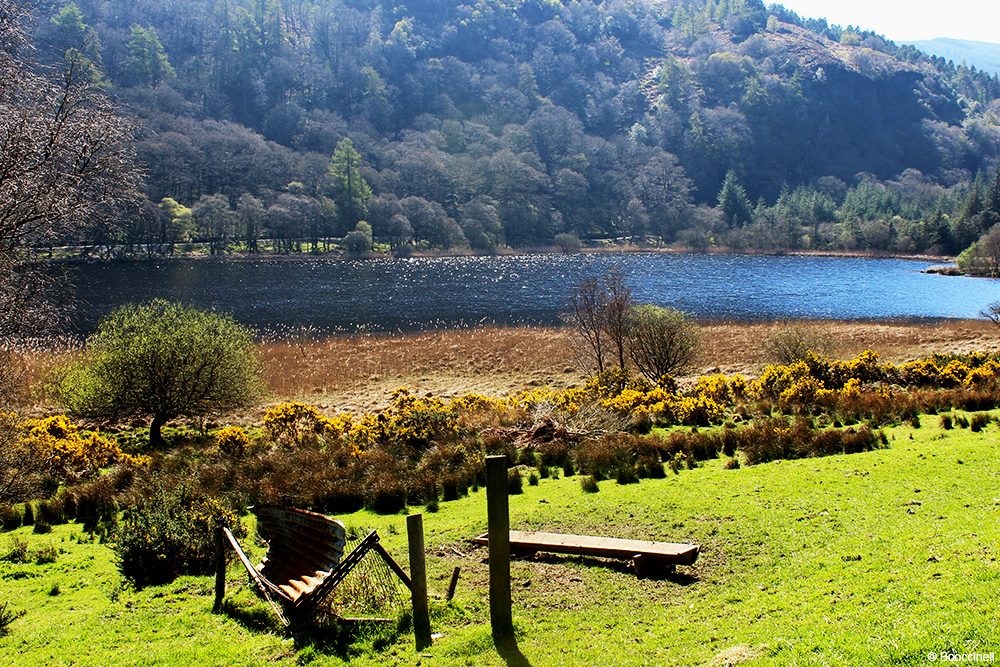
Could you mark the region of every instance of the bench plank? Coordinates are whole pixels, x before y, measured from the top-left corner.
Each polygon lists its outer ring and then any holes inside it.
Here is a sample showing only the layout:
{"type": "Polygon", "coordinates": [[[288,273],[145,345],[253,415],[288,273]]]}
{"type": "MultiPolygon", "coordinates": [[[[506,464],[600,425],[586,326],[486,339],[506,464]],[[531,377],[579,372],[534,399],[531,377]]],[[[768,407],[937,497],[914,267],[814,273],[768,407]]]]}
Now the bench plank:
{"type": "MultiPolygon", "coordinates": [[[[532,553],[539,551],[622,559],[632,559],[636,556],[650,557],[667,564],[680,565],[693,565],[700,552],[700,545],[690,544],[682,544],[603,537],[531,531],[510,531],[510,545],[513,552],[532,553]]],[[[488,534],[484,533],[473,540],[477,544],[488,544],[488,534]]]]}

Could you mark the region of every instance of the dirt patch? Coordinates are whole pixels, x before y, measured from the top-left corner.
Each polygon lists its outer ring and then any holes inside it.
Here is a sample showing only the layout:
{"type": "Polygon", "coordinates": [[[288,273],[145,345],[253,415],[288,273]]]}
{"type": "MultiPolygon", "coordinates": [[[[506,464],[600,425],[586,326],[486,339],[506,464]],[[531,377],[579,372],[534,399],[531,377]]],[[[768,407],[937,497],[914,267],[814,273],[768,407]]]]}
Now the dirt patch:
{"type": "Polygon", "coordinates": [[[765,647],[752,647],[745,645],[737,645],[726,649],[715,656],[711,661],[707,663],[706,667],[733,667],[754,659],[763,653],[765,647]]]}

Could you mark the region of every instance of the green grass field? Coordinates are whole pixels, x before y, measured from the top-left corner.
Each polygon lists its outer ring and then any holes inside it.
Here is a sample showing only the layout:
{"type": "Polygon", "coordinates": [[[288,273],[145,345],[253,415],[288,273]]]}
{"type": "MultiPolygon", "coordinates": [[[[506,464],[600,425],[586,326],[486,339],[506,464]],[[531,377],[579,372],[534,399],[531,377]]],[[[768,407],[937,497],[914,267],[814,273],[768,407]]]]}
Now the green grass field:
{"type": "MultiPolygon", "coordinates": [[[[700,543],[704,547],[698,564],[664,580],[641,580],[615,563],[558,556],[513,561],[514,615],[521,651],[531,664],[824,665],[926,665],[929,652],[1000,652],[996,605],[1000,595],[1000,442],[996,423],[981,433],[940,430],[937,417],[925,416],[922,428],[889,428],[890,448],[871,453],[775,463],[725,471],[720,462],[627,486],[602,481],[598,494],[583,494],[578,478],[547,479],[511,499],[511,527],[700,543]]],[[[454,603],[432,602],[434,632],[444,633],[429,650],[416,654],[409,634],[376,633],[360,637],[347,652],[284,635],[246,586],[238,564],[230,565],[230,613],[212,615],[212,577],[184,577],[169,585],[136,591],[122,585],[107,546],[76,541],[83,532],[74,524],[57,527],[50,535],[33,535],[27,527],[0,537],[0,554],[12,535],[28,540],[31,550],[52,543],[62,551],[53,565],[0,563],[0,600],[25,613],[0,640],[0,663],[22,665],[107,664],[252,665],[269,663],[503,665],[491,643],[488,619],[486,551],[464,541],[485,530],[485,494],[483,490],[424,515],[431,595],[442,598],[453,566],[463,571],[454,603]]],[[[351,528],[378,528],[388,549],[405,564],[405,517],[360,513],[340,518],[351,528]]]]}

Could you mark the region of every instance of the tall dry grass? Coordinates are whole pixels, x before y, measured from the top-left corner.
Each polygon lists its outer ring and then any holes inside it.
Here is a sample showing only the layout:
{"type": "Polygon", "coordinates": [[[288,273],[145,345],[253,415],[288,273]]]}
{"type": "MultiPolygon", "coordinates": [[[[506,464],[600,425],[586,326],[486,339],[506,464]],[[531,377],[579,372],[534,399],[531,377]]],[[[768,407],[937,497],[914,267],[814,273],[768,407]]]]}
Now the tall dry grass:
{"type": "MultiPolygon", "coordinates": [[[[361,411],[384,407],[392,390],[404,385],[418,392],[448,397],[472,392],[500,396],[534,386],[548,385],[559,388],[581,383],[591,373],[577,358],[570,330],[551,327],[487,327],[471,329],[391,334],[370,333],[324,338],[301,335],[285,340],[268,340],[258,344],[272,400],[304,399],[328,411],[361,411]]],[[[832,356],[847,358],[873,348],[886,361],[898,363],[935,354],[1000,350],[1000,328],[985,320],[869,322],[817,321],[808,326],[828,334],[837,342],[832,356]]],[[[773,331],[789,323],[748,323],[716,322],[701,325],[702,345],[690,374],[697,375],[715,370],[755,375],[768,360],[762,344],[773,331]]],[[[18,370],[17,392],[34,411],[52,410],[44,390],[44,380],[55,366],[80,351],[80,344],[64,341],[56,345],[24,344],[14,351],[18,370]]],[[[260,417],[256,413],[244,415],[247,419],[260,417]]]]}

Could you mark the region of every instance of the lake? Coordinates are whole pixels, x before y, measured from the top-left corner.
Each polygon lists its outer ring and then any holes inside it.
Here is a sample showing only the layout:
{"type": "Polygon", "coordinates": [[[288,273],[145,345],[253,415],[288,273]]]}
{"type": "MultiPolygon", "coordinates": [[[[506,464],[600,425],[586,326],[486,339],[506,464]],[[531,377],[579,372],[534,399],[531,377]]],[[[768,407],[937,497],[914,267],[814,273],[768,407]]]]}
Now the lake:
{"type": "Polygon", "coordinates": [[[369,329],[389,331],[496,324],[555,324],[572,288],[586,277],[600,275],[612,266],[619,266],[637,301],[673,306],[702,319],[765,320],[788,318],[881,319],[898,318],[973,318],[986,305],[1000,299],[1000,280],[922,274],[931,263],[913,260],[818,257],[638,253],[634,254],[562,255],[354,260],[267,259],[236,261],[192,260],[74,265],[68,269],[81,305],[74,325],[79,334],[91,331],[100,317],[121,304],[163,297],[232,313],[236,319],[260,331],[281,331],[291,327],[313,327],[328,333],[369,329]]]}

